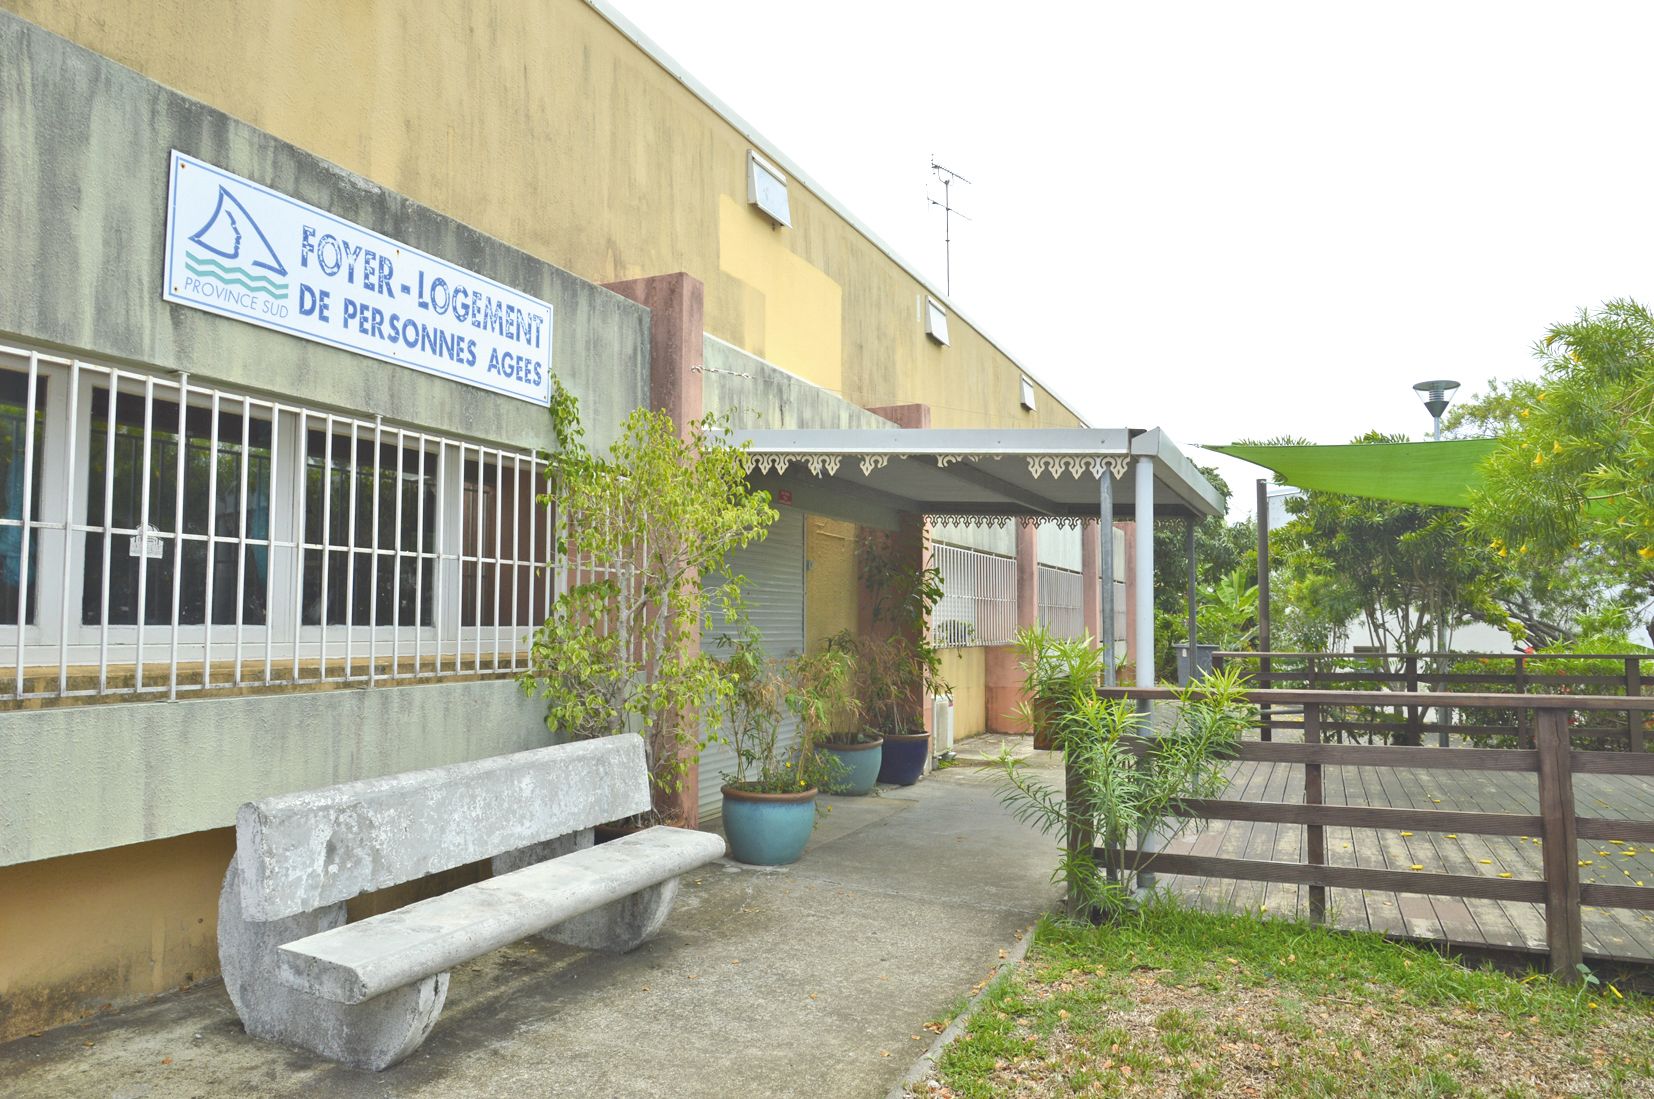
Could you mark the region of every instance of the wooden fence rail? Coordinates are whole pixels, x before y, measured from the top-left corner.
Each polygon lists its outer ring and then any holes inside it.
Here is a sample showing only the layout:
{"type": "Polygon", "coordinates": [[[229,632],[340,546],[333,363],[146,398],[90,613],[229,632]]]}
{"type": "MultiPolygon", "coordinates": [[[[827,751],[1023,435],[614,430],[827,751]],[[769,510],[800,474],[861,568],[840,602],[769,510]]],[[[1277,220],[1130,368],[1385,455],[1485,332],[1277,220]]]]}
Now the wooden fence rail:
{"type": "MultiPolygon", "coordinates": [[[[1581,696],[1639,698],[1654,681],[1654,654],[1401,653],[1377,652],[1219,652],[1212,654],[1217,666],[1235,665],[1251,672],[1261,689],[1348,690],[1359,684],[1369,695],[1406,694],[1408,702],[1391,698],[1359,704],[1369,708],[1359,715],[1324,713],[1323,733],[1341,736],[1406,733],[1413,741],[1432,731],[1443,745],[1449,736],[1511,736],[1523,747],[1533,747],[1532,708],[1515,705],[1511,696],[1579,691],[1581,696]],[[1427,692],[1495,699],[1462,706],[1483,711],[1515,711],[1513,723],[1431,720],[1412,696],[1427,692]],[[1374,710],[1404,709],[1403,721],[1382,721],[1374,710]],[[1566,671],[1569,664],[1612,665],[1612,671],[1566,671]]],[[[1644,752],[1647,743],[1646,710],[1622,704],[1601,709],[1622,711],[1624,718],[1618,724],[1574,725],[1570,735],[1620,741],[1630,752],[1644,752]]],[[[1297,727],[1273,712],[1262,726],[1266,740],[1277,730],[1297,727]]]]}
{"type": "MultiPolygon", "coordinates": [[[[1305,861],[1299,863],[1150,851],[1115,852],[1125,865],[1146,872],[1307,885],[1311,920],[1324,923],[1328,887],[1543,904],[1551,971],[1566,980],[1576,979],[1583,956],[1581,905],[1654,911],[1654,889],[1580,882],[1579,839],[1613,840],[1654,845],[1654,821],[1580,817],[1575,809],[1574,774],[1654,777],[1654,754],[1573,750],[1571,720],[1575,714],[1632,708],[1639,714],[1654,711],[1654,698],[1616,696],[1510,695],[1416,692],[1409,701],[1424,707],[1485,707],[1491,700],[1526,711],[1534,734],[1532,748],[1470,748],[1341,744],[1325,742],[1321,717],[1327,708],[1391,702],[1378,692],[1257,690],[1249,698],[1261,706],[1301,708],[1303,743],[1243,741],[1234,759],[1303,766],[1303,803],[1216,799],[1185,802],[1182,816],[1207,820],[1287,823],[1305,827],[1305,861]],[[1538,837],[1543,847],[1541,880],[1328,865],[1324,830],[1330,827],[1538,837]],[[1325,804],[1322,771],[1328,766],[1519,772],[1536,776],[1538,814],[1325,804]]],[[[1106,688],[1100,695],[1149,703],[1172,701],[1176,693],[1161,688],[1106,688]]],[[[1070,838],[1071,850],[1094,841],[1078,832],[1070,838]]],[[[1093,857],[1104,861],[1104,850],[1093,847],[1093,857]]]]}

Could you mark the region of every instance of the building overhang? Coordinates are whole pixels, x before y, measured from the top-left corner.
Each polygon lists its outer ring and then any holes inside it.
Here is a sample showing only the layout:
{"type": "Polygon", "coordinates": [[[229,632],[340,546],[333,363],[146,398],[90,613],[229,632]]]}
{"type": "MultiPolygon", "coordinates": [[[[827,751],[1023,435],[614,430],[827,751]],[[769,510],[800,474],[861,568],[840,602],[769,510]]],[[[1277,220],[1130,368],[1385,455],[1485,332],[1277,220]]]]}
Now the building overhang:
{"type": "Polygon", "coordinates": [[[1111,478],[1110,504],[1114,519],[1137,519],[1136,478],[1127,474],[1141,460],[1152,464],[1154,517],[1199,519],[1223,514],[1224,501],[1216,490],[1160,429],[776,429],[732,431],[729,442],[748,448],[751,482],[757,487],[836,506],[818,509],[802,498],[800,505],[839,514],[867,507],[870,519],[901,510],[948,520],[1028,519],[1070,522],[1099,517],[1101,478],[1111,478]]]}

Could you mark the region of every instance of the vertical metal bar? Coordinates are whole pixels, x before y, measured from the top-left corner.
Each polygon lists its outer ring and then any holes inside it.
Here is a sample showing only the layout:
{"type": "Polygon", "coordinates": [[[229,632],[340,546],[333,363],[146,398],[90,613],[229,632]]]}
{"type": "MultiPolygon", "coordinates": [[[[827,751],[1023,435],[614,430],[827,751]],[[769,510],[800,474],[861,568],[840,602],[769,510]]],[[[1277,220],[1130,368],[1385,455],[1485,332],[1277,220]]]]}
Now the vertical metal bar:
{"type": "MultiPolygon", "coordinates": [[[[272,595],[275,589],[274,580],[276,539],[275,534],[275,503],[279,472],[280,406],[271,402],[270,473],[265,505],[267,510],[265,543],[266,549],[264,606],[265,610],[265,653],[263,675],[263,685],[270,685],[273,673],[273,649],[275,632],[272,595]]],[[[299,624],[296,620],[293,626],[296,643],[299,624]]],[[[302,464],[298,473],[302,485],[303,470],[302,464]]]]}
{"type": "Polygon", "coordinates": [[[168,697],[175,700],[177,695],[179,645],[181,629],[180,618],[181,588],[184,569],[185,481],[187,449],[187,372],[180,372],[178,388],[178,414],[175,487],[173,576],[170,620],[171,629],[168,697]]]}
{"type": "Polygon", "coordinates": [[[346,530],[345,654],[344,665],[344,677],[347,682],[352,677],[352,654],[354,626],[354,580],[358,563],[356,536],[358,513],[359,447],[358,422],[353,416],[350,421],[350,444],[349,485],[346,530]]]}
{"type": "Polygon", "coordinates": [[[209,476],[207,497],[205,590],[202,673],[202,689],[206,689],[210,683],[211,661],[210,655],[212,632],[216,550],[216,502],[219,441],[220,392],[215,388],[211,395],[210,412],[208,464],[209,476]]]}
{"type": "MultiPolygon", "coordinates": [[[[250,457],[250,433],[251,409],[249,397],[242,395],[242,428],[239,470],[237,552],[235,606],[234,670],[233,683],[237,686],[242,685],[243,638],[247,542],[248,476],[250,457]]],[[[208,615],[208,628],[212,627],[210,609],[208,615]]]]}
{"type": "Polygon", "coordinates": [[[143,666],[143,643],[146,613],[149,513],[150,509],[153,432],[153,377],[145,377],[143,418],[140,508],[138,531],[140,553],[138,577],[133,690],[137,692],[142,689],[143,666]]]}
{"type": "Polygon", "coordinates": [[[538,530],[538,486],[540,482],[539,464],[536,458],[530,457],[530,491],[525,510],[529,518],[528,537],[528,569],[526,598],[523,604],[528,625],[531,635],[528,641],[529,651],[526,658],[528,663],[532,663],[532,632],[534,620],[536,575],[544,564],[537,544],[538,530]]]}
{"type": "MultiPolygon", "coordinates": [[[[477,476],[474,520],[476,528],[474,584],[474,627],[475,633],[474,656],[474,669],[480,673],[482,649],[482,595],[483,579],[481,573],[484,549],[485,455],[480,445],[477,449],[477,476]]],[[[462,462],[462,476],[464,467],[462,462]]]]}
{"type": "MultiPolygon", "coordinates": [[[[1324,805],[1323,766],[1320,762],[1306,762],[1305,767],[1304,801],[1307,807],[1324,805]]],[[[1322,824],[1310,823],[1306,825],[1306,860],[1308,864],[1322,866],[1326,865],[1325,828],[1322,824]]],[[[1308,703],[1304,708],[1304,744],[1318,746],[1321,742],[1321,709],[1319,703],[1308,703]]],[[[1309,890],[1309,909],[1311,923],[1325,923],[1327,892],[1325,885],[1310,885],[1309,890]]]]}
{"type": "MultiPolygon", "coordinates": [[[[511,649],[511,671],[518,671],[518,631],[526,624],[516,621],[522,607],[520,587],[523,555],[522,554],[521,529],[523,481],[521,467],[522,454],[514,453],[512,486],[513,538],[510,629],[511,649]]],[[[532,503],[528,510],[532,515],[532,503]]]]}
{"type": "Polygon", "coordinates": [[[70,604],[70,570],[71,544],[74,538],[75,498],[78,421],[78,404],[80,363],[78,359],[71,361],[67,427],[65,434],[65,490],[64,536],[60,593],[58,695],[62,696],[67,690],[67,662],[70,604]]]}
{"type": "Polygon", "coordinates": [[[99,695],[106,693],[108,676],[108,649],[110,629],[109,613],[111,561],[113,550],[113,496],[115,461],[115,442],[118,396],[118,372],[110,369],[108,404],[106,414],[106,430],[103,515],[104,519],[104,539],[100,596],[99,695]]]}
{"type": "MultiPolygon", "coordinates": [[[[425,554],[423,539],[428,456],[427,447],[427,437],[422,433],[419,437],[418,466],[419,474],[416,498],[415,595],[413,612],[415,621],[414,640],[414,674],[416,678],[422,671],[422,618],[425,554]]],[[[440,615],[433,609],[432,629],[439,629],[440,615]]],[[[437,483],[440,500],[440,471],[437,483]]],[[[435,519],[440,525],[440,508],[435,519]]],[[[437,570],[433,566],[433,582],[437,570]]]]}
{"type": "MultiPolygon", "coordinates": [[[[1406,708],[1407,733],[1408,743],[1418,745],[1422,744],[1422,708],[1414,705],[1406,708]]],[[[1418,676],[1418,661],[1416,655],[1407,655],[1404,659],[1405,678],[1404,690],[1415,697],[1419,693],[1420,687],[1418,676]]]]}
{"type": "Polygon", "coordinates": [[[443,637],[442,622],[445,611],[442,552],[444,544],[445,513],[447,502],[446,457],[448,440],[438,437],[437,493],[434,538],[435,545],[433,575],[435,590],[433,596],[433,624],[435,628],[435,650],[433,662],[434,673],[440,676],[442,669],[442,653],[443,637]]]}
{"type": "MultiPolygon", "coordinates": [[[[403,561],[404,479],[404,461],[405,431],[399,427],[396,432],[396,453],[395,496],[393,534],[393,559],[392,604],[393,625],[392,636],[391,677],[400,676],[400,619],[401,569],[403,561]]],[[[416,630],[418,617],[416,600],[415,617],[416,630]]]]}
{"type": "Polygon", "coordinates": [[[369,610],[369,670],[368,675],[370,687],[375,683],[377,674],[377,655],[376,638],[378,626],[378,582],[380,543],[380,489],[382,478],[382,415],[375,414],[372,459],[371,467],[373,479],[371,502],[372,555],[370,561],[369,610]]]}
{"type": "Polygon", "coordinates": [[[1546,928],[1552,975],[1565,983],[1578,983],[1583,959],[1583,950],[1576,822],[1566,710],[1546,708],[1536,714],[1539,799],[1543,827],[1542,862],[1545,874],[1546,928]]]}
{"type": "Polygon", "coordinates": [[[494,630],[494,649],[492,663],[493,670],[499,671],[501,642],[500,626],[501,612],[500,603],[503,561],[503,526],[504,496],[503,451],[496,449],[496,481],[493,500],[493,507],[495,515],[494,536],[494,597],[493,604],[494,630]]]}
{"type": "Polygon", "coordinates": [[[318,539],[321,555],[318,666],[318,679],[325,680],[327,676],[327,655],[326,646],[330,596],[330,560],[332,555],[331,498],[333,435],[334,416],[327,413],[324,424],[324,460],[322,481],[323,505],[321,520],[321,533],[318,539]]]}
{"type": "Polygon", "coordinates": [[[29,601],[29,552],[31,541],[31,530],[33,494],[33,471],[36,427],[35,422],[39,365],[38,353],[30,352],[24,423],[24,462],[21,510],[20,553],[18,591],[16,667],[16,696],[21,699],[25,690],[25,630],[29,601]]]}
{"type": "Polygon", "coordinates": [[[292,681],[296,683],[301,679],[301,638],[303,626],[304,557],[306,552],[308,487],[308,411],[301,406],[298,411],[295,459],[297,474],[295,481],[295,548],[293,574],[293,646],[292,681]]]}

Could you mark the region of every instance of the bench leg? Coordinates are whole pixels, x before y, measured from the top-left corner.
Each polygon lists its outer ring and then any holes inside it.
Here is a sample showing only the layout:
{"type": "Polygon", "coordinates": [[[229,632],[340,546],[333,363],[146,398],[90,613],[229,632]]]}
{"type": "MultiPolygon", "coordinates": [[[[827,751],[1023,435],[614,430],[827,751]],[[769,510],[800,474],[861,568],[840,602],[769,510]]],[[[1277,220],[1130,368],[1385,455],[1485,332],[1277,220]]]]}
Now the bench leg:
{"type": "MultiPolygon", "coordinates": [[[[617,953],[629,952],[656,934],[669,914],[678,891],[678,879],[672,879],[563,922],[541,933],[546,940],[583,949],[617,953]]],[[[493,874],[500,875],[593,846],[593,832],[589,829],[497,856],[492,860],[493,874]]]]}
{"type": "Polygon", "coordinates": [[[276,950],[280,945],[344,924],[346,915],[344,903],[283,919],[265,922],[242,919],[238,869],[233,859],[221,890],[218,921],[219,957],[226,989],[249,1036],[301,1047],[329,1059],[378,1072],[411,1054],[424,1041],[442,1011],[449,982],[448,972],[438,974],[356,1005],[345,1005],[319,998],[283,984],[276,975],[276,950]]]}

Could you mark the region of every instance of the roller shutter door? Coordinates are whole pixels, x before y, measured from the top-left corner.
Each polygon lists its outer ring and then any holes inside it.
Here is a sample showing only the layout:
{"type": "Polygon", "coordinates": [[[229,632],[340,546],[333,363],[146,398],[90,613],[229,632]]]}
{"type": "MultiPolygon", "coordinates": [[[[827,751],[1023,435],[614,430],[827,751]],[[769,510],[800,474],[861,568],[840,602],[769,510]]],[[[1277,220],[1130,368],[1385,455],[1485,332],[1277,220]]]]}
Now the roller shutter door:
{"type": "MultiPolygon", "coordinates": [[[[730,555],[731,572],[745,577],[744,602],[753,625],[761,632],[765,654],[782,660],[804,650],[804,569],[805,561],[804,512],[780,506],[779,517],[764,540],[730,555]]],[[[722,774],[733,769],[734,754],[726,744],[712,744],[703,752],[700,763],[699,796],[701,819],[713,818],[721,812],[722,774]]],[[[703,650],[716,656],[723,651],[718,639],[732,631],[719,622],[702,637],[703,650]]],[[[788,746],[797,741],[796,723],[789,713],[783,718],[779,740],[788,746]]]]}

